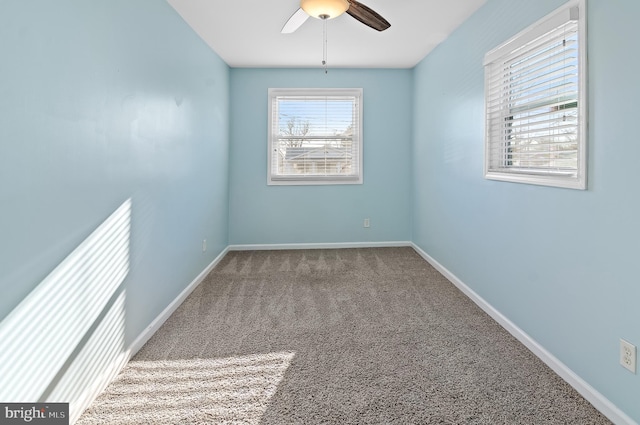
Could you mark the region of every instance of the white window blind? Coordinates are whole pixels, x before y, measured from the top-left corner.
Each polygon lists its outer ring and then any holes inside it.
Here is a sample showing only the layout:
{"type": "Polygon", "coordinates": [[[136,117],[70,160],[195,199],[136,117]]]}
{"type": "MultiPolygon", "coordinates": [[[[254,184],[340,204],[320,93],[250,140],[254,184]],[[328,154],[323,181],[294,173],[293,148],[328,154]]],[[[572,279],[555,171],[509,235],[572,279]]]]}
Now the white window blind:
{"type": "Polygon", "coordinates": [[[269,118],[270,122],[268,184],[356,184],[362,182],[361,89],[269,89],[269,118]]]}
{"type": "Polygon", "coordinates": [[[584,58],[584,39],[580,11],[585,6],[583,1],[575,1],[543,19],[498,48],[488,53],[485,58],[486,129],[485,154],[485,174],[486,178],[585,189],[586,129],[586,104],[584,58]]]}

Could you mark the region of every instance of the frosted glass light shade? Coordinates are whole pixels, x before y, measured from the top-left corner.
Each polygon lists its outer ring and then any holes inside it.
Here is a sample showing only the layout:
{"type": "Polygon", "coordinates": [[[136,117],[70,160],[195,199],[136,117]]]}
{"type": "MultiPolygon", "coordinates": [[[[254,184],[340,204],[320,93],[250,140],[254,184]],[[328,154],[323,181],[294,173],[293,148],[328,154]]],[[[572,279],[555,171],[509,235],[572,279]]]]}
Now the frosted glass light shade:
{"type": "Polygon", "coordinates": [[[346,0],[300,0],[300,7],[309,15],[316,18],[321,19],[321,16],[329,16],[325,19],[332,19],[344,13],[349,7],[349,2],[346,0]]]}

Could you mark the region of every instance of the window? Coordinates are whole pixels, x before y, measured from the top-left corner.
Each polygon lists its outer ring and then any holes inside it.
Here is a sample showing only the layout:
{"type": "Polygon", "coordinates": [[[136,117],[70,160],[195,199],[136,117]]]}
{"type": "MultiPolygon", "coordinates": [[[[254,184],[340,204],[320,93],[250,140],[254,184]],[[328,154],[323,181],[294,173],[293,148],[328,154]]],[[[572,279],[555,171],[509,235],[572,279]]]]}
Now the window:
{"type": "Polygon", "coordinates": [[[362,184],[362,89],[269,89],[269,114],[268,185],[329,184],[362,184]]]}
{"type": "Polygon", "coordinates": [[[485,178],[578,189],[586,189],[586,37],[585,0],[574,0],[536,23],[502,45],[487,53],[485,57],[485,90],[486,112],[485,157],[485,178]]]}

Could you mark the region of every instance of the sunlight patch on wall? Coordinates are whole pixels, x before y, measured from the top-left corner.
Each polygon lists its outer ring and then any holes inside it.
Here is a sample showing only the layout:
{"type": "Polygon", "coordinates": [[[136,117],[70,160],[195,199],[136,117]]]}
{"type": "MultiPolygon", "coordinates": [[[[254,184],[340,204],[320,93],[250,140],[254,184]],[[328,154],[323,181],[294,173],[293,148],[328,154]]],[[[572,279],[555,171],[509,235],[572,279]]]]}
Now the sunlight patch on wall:
{"type": "Polygon", "coordinates": [[[129,257],[131,214],[131,199],[128,199],[114,212],[42,281],[0,324],[0,399],[4,402],[27,402],[46,401],[73,402],[74,392],[108,365],[104,363],[110,358],[124,351],[125,314],[123,282],[129,271],[129,257]],[[98,340],[98,344],[94,343],[91,353],[89,342],[98,340]]]}
{"type": "Polygon", "coordinates": [[[217,359],[186,359],[155,361],[131,361],[120,375],[81,417],[76,425],[96,423],[123,424],[148,423],[227,423],[259,424],[267,408],[295,354],[291,352],[275,352],[266,354],[257,354],[217,359]]]}
{"type": "Polygon", "coordinates": [[[125,313],[125,290],[117,291],[117,297],[103,318],[99,323],[79,352],[71,358],[68,367],[64,367],[58,375],[60,379],[54,379],[51,386],[51,393],[44,395],[47,400],[63,400],[71,402],[70,407],[70,423],[74,423],[79,416],[116,376],[129,359],[130,353],[124,345],[125,313]]]}

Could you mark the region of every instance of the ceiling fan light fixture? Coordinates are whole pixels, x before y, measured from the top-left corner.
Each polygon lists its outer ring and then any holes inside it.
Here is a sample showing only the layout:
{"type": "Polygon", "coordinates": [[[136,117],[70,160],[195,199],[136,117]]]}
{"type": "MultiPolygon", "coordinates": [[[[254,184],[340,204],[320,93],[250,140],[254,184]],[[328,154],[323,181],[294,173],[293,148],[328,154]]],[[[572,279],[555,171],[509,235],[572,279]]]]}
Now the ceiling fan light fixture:
{"type": "Polygon", "coordinates": [[[320,19],[332,19],[338,17],[349,9],[349,4],[348,0],[300,0],[300,7],[310,16],[320,19]]]}

